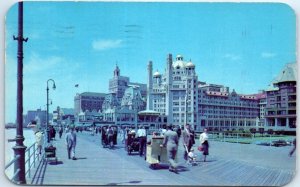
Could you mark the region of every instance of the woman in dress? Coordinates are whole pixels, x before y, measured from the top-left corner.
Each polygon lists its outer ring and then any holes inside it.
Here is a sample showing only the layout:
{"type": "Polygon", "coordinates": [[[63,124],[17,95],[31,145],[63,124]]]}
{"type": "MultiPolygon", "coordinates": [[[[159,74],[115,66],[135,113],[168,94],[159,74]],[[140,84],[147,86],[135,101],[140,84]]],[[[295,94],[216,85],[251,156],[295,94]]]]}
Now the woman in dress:
{"type": "Polygon", "coordinates": [[[209,150],[208,135],[206,127],[203,132],[203,133],[200,134],[200,144],[202,147],[204,158],[204,162],[206,162],[206,156],[209,155],[209,150]]]}

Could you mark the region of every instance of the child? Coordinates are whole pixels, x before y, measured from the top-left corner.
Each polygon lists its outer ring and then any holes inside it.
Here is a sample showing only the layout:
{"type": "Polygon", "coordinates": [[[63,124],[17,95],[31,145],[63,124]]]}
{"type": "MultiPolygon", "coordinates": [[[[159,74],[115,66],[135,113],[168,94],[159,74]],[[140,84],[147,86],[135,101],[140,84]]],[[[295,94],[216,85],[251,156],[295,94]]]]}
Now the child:
{"type": "Polygon", "coordinates": [[[192,147],[190,151],[188,154],[188,162],[193,165],[197,164],[196,163],[196,155],[194,154],[194,150],[192,147]]]}

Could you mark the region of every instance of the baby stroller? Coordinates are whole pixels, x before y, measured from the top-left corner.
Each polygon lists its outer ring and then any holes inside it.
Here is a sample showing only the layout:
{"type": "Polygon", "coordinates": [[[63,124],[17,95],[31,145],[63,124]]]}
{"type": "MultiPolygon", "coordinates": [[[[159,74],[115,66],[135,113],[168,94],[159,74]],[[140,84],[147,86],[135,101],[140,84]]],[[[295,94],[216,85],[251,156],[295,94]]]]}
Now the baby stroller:
{"type": "Polygon", "coordinates": [[[189,153],[186,145],[184,145],[185,149],[185,151],[186,151],[188,156],[187,159],[187,164],[192,166],[196,166],[197,165],[196,160],[197,156],[194,152],[193,148],[192,147],[189,153]]]}

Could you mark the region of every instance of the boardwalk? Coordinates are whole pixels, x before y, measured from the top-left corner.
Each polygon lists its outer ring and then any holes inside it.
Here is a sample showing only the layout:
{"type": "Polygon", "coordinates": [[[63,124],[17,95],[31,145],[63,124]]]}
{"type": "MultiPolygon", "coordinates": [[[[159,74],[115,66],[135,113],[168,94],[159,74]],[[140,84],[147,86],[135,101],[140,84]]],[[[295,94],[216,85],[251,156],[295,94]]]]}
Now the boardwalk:
{"type": "Polygon", "coordinates": [[[182,145],[180,145],[179,155],[180,161],[179,174],[172,173],[168,171],[168,166],[163,164],[161,167],[155,170],[150,169],[144,158],[137,155],[128,156],[124,149],[123,144],[119,144],[114,150],[105,149],[100,146],[100,136],[92,136],[86,133],[78,133],[78,144],[76,148],[76,154],[79,160],[71,160],[67,159],[67,153],[65,149],[64,139],[58,139],[53,143],[57,148],[58,164],[46,163],[41,163],[37,170],[36,174],[26,182],[37,185],[82,185],[86,184],[93,185],[190,185],[237,185],[260,186],[281,186],[291,181],[295,173],[295,156],[291,157],[286,156],[291,147],[282,147],[278,148],[253,145],[245,145],[229,143],[215,142],[211,142],[210,155],[207,162],[200,161],[201,155],[198,156],[198,166],[192,166],[185,164],[182,158],[183,152],[182,145]]]}

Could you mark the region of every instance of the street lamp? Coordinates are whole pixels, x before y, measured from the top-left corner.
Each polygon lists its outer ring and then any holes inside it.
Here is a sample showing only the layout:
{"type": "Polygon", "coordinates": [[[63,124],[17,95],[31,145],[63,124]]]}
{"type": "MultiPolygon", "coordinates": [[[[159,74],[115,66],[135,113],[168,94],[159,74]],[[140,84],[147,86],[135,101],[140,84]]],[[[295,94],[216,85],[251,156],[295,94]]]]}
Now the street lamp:
{"type": "Polygon", "coordinates": [[[47,95],[47,107],[46,122],[46,129],[47,143],[51,142],[50,141],[49,131],[48,127],[49,119],[49,89],[48,84],[50,80],[53,84],[53,87],[52,87],[54,91],[56,88],[55,81],[52,79],[48,79],[47,82],[47,89],[46,87],[47,95]]]}

